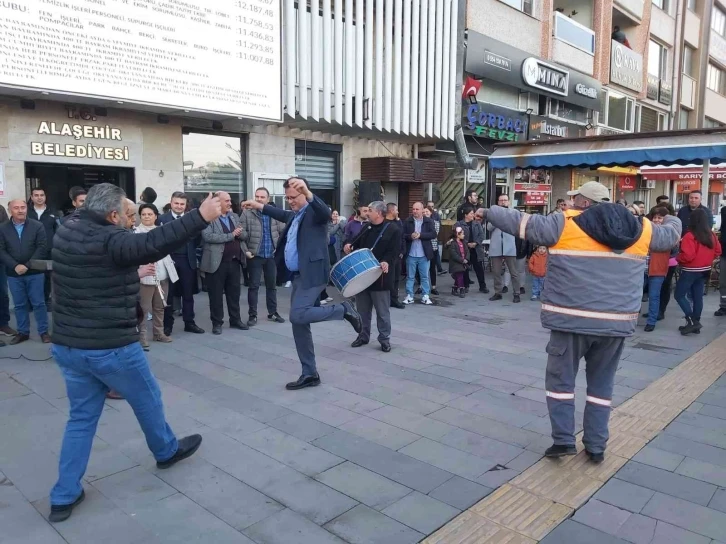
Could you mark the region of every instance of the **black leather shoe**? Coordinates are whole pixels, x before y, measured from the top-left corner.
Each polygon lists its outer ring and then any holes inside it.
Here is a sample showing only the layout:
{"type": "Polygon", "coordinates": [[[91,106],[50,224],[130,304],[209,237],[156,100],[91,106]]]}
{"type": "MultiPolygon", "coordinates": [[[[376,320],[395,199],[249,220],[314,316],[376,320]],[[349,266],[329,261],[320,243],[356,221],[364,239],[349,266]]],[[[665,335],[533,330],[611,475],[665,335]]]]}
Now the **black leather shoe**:
{"type": "Polygon", "coordinates": [[[83,489],[79,496],[73,503],[66,505],[51,505],[51,509],[48,520],[54,523],[65,521],[71,516],[73,509],[81,503],[85,498],[85,493],[83,489]]]}
{"type": "Polygon", "coordinates": [[[247,323],[248,327],[252,327],[256,325],[257,323],[257,317],[255,316],[250,316],[247,323]]]}
{"type": "Polygon", "coordinates": [[[576,445],[556,445],[556,444],[548,448],[545,452],[545,457],[556,458],[566,456],[577,455],[576,445]]]}
{"type": "Polygon", "coordinates": [[[344,319],[350,323],[354,329],[356,333],[360,334],[362,327],[362,321],[360,315],[350,302],[344,301],[342,305],[345,311],[344,315],[344,319]]]}
{"type": "Polygon", "coordinates": [[[206,332],[194,323],[192,322],[193,323],[189,323],[185,324],[184,332],[188,332],[198,334],[203,334],[206,332]]]}
{"type": "Polygon", "coordinates": [[[431,291],[431,295],[439,296],[440,295],[439,291],[435,288],[432,288],[431,291]]]}
{"type": "Polygon", "coordinates": [[[504,286],[502,290],[502,293],[507,293],[508,291],[508,287],[506,286],[504,286]]]}
{"type": "Polygon", "coordinates": [[[382,351],[386,353],[390,352],[392,348],[390,342],[388,341],[382,341],[381,343],[380,341],[382,351]]]}
{"type": "Polygon", "coordinates": [[[519,303],[521,302],[520,295],[518,294],[514,294],[513,297],[513,303],[519,303]]]}
{"type": "Polygon", "coordinates": [[[240,330],[249,330],[249,326],[245,324],[241,321],[230,322],[230,328],[232,328],[240,330]]]}
{"type": "Polygon", "coordinates": [[[198,434],[194,434],[183,438],[178,441],[178,448],[176,454],[166,461],[156,463],[158,469],[167,469],[169,468],[178,462],[192,456],[199,448],[202,442],[202,436],[198,434]]]}
{"type": "Polygon", "coordinates": [[[659,313],[657,317],[657,321],[665,320],[664,319],[665,317],[663,313],[659,313]]]}
{"type": "Polygon", "coordinates": [[[355,348],[360,347],[364,345],[366,345],[370,342],[362,340],[360,337],[351,343],[351,347],[355,348]]]}
{"type": "Polygon", "coordinates": [[[314,376],[301,376],[297,381],[286,384],[286,390],[296,390],[308,387],[312,387],[317,386],[321,383],[320,378],[318,374],[314,376]]]}
{"type": "Polygon", "coordinates": [[[222,326],[220,325],[213,325],[212,332],[212,334],[217,335],[221,335],[222,333],[222,326]]]}
{"type": "Polygon", "coordinates": [[[479,292],[486,294],[487,294],[491,291],[485,286],[479,288],[479,292]]]}
{"type": "Polygon", "coordinates": [[[726,316],[726,308],[719,308],[714,314],[714,316],[719,317],[726,316]]]}
{"type": "Polygon", "coordinates": [[[600,453],[593,453],[589,451],[586,450],[586,454],[591,462],[596,463],[594,464],[599,464],[603,462],[605,457],[604,452],[600,453]]]}
{"type": "Polygon", "coordinates": [[[496,294],[496,293],[491,297],[488,299],[491,301],[498,301],[503,299],[501,298],[503,298],[501,294],[496,294]]]}
{"type": "Polygon", "coordinates": [[[524,287],[520,287],[520,295],[522,294],[526,294],[526,291],[524,287]]]}
{"type": "Polygon", "coordinates": [[[649,315],[649,312],[646,312],[642,314],[642,317],[646,317],[646,319],[649,315]]]}
{"type": "Polygon", "coordinates": [[[268,315],[268,320],[278,323],[285,323],[285,319],[280,316],[277,312],[276,313],[268,315]]]}
{"type": "Polygon", "coordinates": [[[164,331],[164,335],[167,336],[171,336],[172,334],[172,329],[170,328],[165,328],[164,331]]]}
{"type": "Polygon", "coordinates": [[[405,309],[406,306],[399,301],[391,301],[391,307],[399,309],[405,309]]]}
{"type": "Polygon", "coordinates": [[[651,332],[655,330],[655,327],[656,326],[647,324],[644,329],[645,332],[651,332]]]}

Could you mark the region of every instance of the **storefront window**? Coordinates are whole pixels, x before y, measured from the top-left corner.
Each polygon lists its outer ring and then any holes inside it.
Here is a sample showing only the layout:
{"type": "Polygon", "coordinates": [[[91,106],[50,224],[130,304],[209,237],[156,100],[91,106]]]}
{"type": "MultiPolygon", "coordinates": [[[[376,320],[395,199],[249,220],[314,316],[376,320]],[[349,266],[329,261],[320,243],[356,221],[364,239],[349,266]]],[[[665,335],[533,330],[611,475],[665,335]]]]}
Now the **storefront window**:
{"type": "Polygon", "coordinates": [[[240,135],[226,135],[213,133],[185,131],[183,138],[184,191],[193,199],[201,200],[206,197],[209,192],[224,191],[230,194],[234,204],[238,203],[245,198],[245,185],[244,148],[243,141],[240,135]]]}
{"type": "Polygon", "coordinates": [[[583,107],[554,99],[550,99],[550,115],[561,119],[583,124],[588,123],[588,114],[589,110],[583,107]]]}

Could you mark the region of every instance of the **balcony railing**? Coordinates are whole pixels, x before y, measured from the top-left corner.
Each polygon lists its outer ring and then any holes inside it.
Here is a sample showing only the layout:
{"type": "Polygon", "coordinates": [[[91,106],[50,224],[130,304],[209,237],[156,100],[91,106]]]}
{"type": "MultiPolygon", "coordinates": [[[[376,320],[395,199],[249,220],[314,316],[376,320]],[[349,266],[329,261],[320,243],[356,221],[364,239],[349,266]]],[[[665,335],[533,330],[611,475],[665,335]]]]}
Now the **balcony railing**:
{"type": "Polygon", "coordinates": [[[595,35],[594,31],[559,12],[554,12],[553,34],[555,38],[566,43],[591,55],[594,55],[595,47],[595,35]]]}

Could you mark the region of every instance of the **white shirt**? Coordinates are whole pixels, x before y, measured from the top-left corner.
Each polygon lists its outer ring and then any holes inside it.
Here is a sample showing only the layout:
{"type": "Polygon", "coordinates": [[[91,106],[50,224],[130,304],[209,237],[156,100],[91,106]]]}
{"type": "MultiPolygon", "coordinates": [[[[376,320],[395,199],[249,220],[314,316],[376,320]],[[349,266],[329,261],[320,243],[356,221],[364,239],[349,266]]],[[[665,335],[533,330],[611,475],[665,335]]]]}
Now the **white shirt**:
{"type": "Polygon", "coordinates": [[[47,212],[47,206],[39,210],[37,207],[34,207],[35,212],[37,213],[38,219],[38,221],[46,210],[47,212]]]}

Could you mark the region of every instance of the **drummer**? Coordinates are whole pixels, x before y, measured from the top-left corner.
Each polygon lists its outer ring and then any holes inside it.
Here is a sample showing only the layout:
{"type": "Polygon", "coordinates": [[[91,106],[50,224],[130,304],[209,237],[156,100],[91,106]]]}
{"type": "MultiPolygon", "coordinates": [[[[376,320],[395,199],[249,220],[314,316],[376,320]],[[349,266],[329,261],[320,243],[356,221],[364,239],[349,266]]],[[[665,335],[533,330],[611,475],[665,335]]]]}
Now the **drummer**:
{"type": "Polygon", "coordinates": [[[371,249],[374,255],[380,263],[383,273],[381,277],[372,285],[355,297],[357,309],[362,319],[362,329],[358,336],[351,346],[355,348],[369,343],[371,330],[372,311],[375,307],[377,319],[378,337],[382,352],[391,352],[390,336],[391,332],[390,305],[390,295],[393,279],[393,274],[389,272],[390,263],[394,263],[400,249],[401,232],[396,223],[385,221],[386,205],[383,201],[376,201],[369,204],[368,222],[363,224],[360,234],[349,243],[344,246],[344,253],[348,254],[355,250],[364,248],[371,249]]]}

